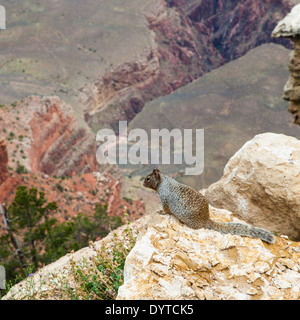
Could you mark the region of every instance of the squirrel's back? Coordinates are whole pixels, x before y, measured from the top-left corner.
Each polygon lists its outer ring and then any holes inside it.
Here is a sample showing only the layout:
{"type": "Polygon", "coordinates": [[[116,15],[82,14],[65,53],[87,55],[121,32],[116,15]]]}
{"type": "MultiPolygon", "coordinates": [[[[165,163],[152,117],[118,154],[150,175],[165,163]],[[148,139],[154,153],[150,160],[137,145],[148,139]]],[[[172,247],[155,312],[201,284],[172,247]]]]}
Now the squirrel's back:
{"type": "Polygon", "coordinates": [[[209,208],[208,203],[204,196],[200,193],[190,187],[180,183],[171,177],[161,173],[162,181],[157,190],[159,196],[163,207],[168,207],[171,212],[181,221],[191,228],[197,229],[205,227],[206,222],[209,217],[209,208]]]}

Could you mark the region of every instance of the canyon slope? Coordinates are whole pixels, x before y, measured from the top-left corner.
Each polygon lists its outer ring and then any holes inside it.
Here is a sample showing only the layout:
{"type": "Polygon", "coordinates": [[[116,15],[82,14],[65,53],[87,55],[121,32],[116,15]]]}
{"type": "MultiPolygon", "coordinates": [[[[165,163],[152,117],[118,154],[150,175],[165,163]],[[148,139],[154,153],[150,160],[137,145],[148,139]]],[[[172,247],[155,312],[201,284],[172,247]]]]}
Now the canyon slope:
{"type": "MultiPolygon", "coordinates": [[[[243,55],[251,49],[268,42],[278,42],[291,49],[290,40],[270,38],[273,28],[290,10],[295,1],[280,0],[263,2],[256,0],[228,1],[184,0],[147,0],[142,2],[134,0],[129,2],[96,0],[70,2],[66,0],[50,3],[45,0],[20,2],[9,0],[3,2],[7,12],[7,29],[0,32],[0,91],[1,137],[6,140],[10,171],[15,171],[20,165],[29,172],[49,175],[75,177],[79,174],[89,174],[97,170],[95,159],[96,142],[93,133],[103,127],[117,128],[118,120],[132,120],[142,111],[146,103],[158,97],[167,95],[211,71],[243,55]]],[[[252,133],[240,135],[240,124],[241,106],[235,117],[233,110],[227,117],[237,124],[231,126],[229,140],[223,143],[219,141],[220,130],[216,127],[206,134],[207,144],[217,143],[208,150],[205,165],[208,171],[202,176],[201,187],[217,180],[220,176],[223,166],[232,154],[252,133]]],[[[207,110],[203,113],[210,116],[210,126],[214,123],[226,130],[226,124],[220,122],[220,117],[226,117],[226,107],[222,112],[207,110]]],[[[264,129],[270,125],[270,119],[261,117],[257,125],[264,129]]],[[[281,90],[279,83],[274,91],[276,103],[281,90]]],[[[277,128],[288,126],[285,119],[277,128]]],[[[199,126],[206,128],[199,116],[199,126]]],[[[151,119],[150,123],[156,128],[156,123],[151,119]]],[[[134,184],[139,186],[139,176],[134,184]]],[[[228,86],[228,95],[233,87],[228,86]]],[[[183,125],[189,122],[184,118],[183,125]]]]}
{"type": "MultiPolygon", "coordinates": [[[[288,77],[289,50],[280,45],[274,44],[265,44],[252,50],[242,57],[223,66],[207,74],[167,96],[156,99],[146,104],[145,109],[135,117],[130,124],[129,129],[138,128],[144,128],[151,138],[151,128],[166,128],[170,130],[177,128],[204,129],[204,173],[200,176],[182,176],[178,178],[188,184],[198,188],[203,188],[218,180],[222,175],[225,165],[231,156],[247,141],[251,139],[258,133],[269,132],[282,133],[299,138],[300,134],[298,127],[292,124],[292,117],[287,111],[287,103],[282,98],[283,87],[288,77]]],[[[164,165],[161,169],[171,173],[178,173],[186,165],[164,165]]],[[[143,175],[146,171],[141,167],[134,173],[143,175]]]]}
{"type": "MultiPolygon", "coordinates": [[[[263,130],[286,133],[294,136],[298,134],[290,124],[284,110],[284,104],[279,97],[286,72],[288,49],[274,46],[242,58],[243,68],[229,62],[242,56],[251,49],[268,42],[276,41],[291,49],[289,40],[271,40],[271,33],[276,23],[288,13],[294,2],[282,0],[261,2],[257,0],[227,1],[181,0],[155,0],[122,2],[118,0],[107,1],[81,0],[71,3],[66,0],[50,4],[44,0],[36,2],[30,0],[25,2],[7,1],[3,3],[7,11],[7,29],[0,32],[0,95],[1,137],[6,140],[9,170],[11,174],[21,167],[30,174],[76,178],[80,174],[91,174],[99,169],[95,160],[96,145],[94,133],[103,126],[117,129],[118,120],[133,120],[132,127],[155,128],[165,125],[163,116],[157,121],[162,112],[157,112],[158,97],[166,96],[163,101],[173,100],[172,112],[165,106],[164,113],[170,114],[185,112],[185,118],[167,123],[166,128],[181,127],[205,128],[205,172],[197,182],[187,181],[196,186],[206,186],[220,178],[224,166],[229,157],[247,140],[263,130]],[[177,98],[181,93],[181,86],[186,109],[178,109],[177,98]],[[201,101],[197,108],[198,98],[209,97],[210,101],[201,101]],[[215,76],[217,84],[204,82],[215,76]],[[252,80],[258,73],[259,80],[252,80]],[[196,87],[203,82],[203,89],[196,87]],[[202,94],[208,90],[214,94],[202,94]],[[208,78],[200,77],[208,73],[208,78]],[[262,65],[270,63],[270,67],[262,65]]],[[[9,187],[2,197],[6,199],[12,191],[9,187]]],[[[145,171],[137,169],[136,175],[145,175],[145,171]]]]}
{"type": "Polygon", "coordinates": [[[77,89],[92,81],[112,67],[126,62],[135,56],[136,52],[140,52],[149,46],[150,32],[144,24],[144,18],[140,11],[148,1],[141,3],[135,0],[123,4],[120,0],[107,1],[101,0],[80,0],[71,2],[66,0],[51,2],[45,0],[37,1],[30,0],[28,1],[2,1],[2,5],[6,8],[7,16],[6,30],[1,30],[0,41],[0,101],[4,104],[22,99],[28,95],[58,95],[62,98],[76,103],[77,89]]]}
{"type": "Polygon", "coordinates": [[[34,172],[42,172],[50,175],[65,176],[72,176],[76,174],[97,171],[98,165],[94,155],[96,151],[95,138],[87,125],[81,125],[76,118],[72,107],[64,102],[58,97],[53,96],[45,97],[31,96],[17,103],[0,108],[0,118],[1,136],[8,141],[8,152],[10,160],[10,167],[15,170],[18,164],[24,165],[27,170],[34,172]]]}
{"type": "MultiPolygon", "coordinates": [[[[99,170],[96,158],[96,148],[95,137],[87,125],[81,125],[74,114],[72,107],[54,96],[41,98],[36,96],[31,96],[17,103],[0,107],[0,126],[1,130],[0,149],[0,203],[10,204],[13,200],[18,186],[24,185],[30,188],[34,187],[44,192],[48,200],[57,202],[58,208],[57,216],[63,221],[69,217],[75,215],[79,212],[92,213],[95,209],[96,204],[108,205],[108,215],[124,216],[124,208],[127,207],[130,215],[137,217],[145,211],[142,202],[122,197],[122,182],[120,172],[116,166],[102,166],[99,170]]],[[[1,219],[0,232],[2,223],[1,219]]]]}
{"type": "Polygon", "coordinates": [[[154,0],[145,7],[143,13],[145,17],[147,26],[151,32],[151,44],[143,53],[138,51],[134,59],[118,66],[97,79],[94,83],[89,84],[81,89],[80,99],[84,107],[85,119],[94,131],[99,130],[102,126],[117,129],[119,120],[132,120],[143,108],[146,102],[158,97],[169,94],[175,90],[230,61],[240,57],[250,50],[264,43],[275,41],[291,49],[291,43],[287,40],[271,39],[271,33],[278,20],[288,12],[292,4],[288,1],[264,2],[251,0],[235,1],[172,1],[154,0]]]}

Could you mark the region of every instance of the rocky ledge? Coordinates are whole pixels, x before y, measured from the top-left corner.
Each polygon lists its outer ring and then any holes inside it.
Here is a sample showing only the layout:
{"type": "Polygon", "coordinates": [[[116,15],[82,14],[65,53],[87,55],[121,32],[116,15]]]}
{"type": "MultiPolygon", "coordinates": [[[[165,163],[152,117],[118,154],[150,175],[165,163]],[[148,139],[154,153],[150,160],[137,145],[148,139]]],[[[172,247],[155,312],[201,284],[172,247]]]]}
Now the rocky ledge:
{"type": "MultiPolygon", "coordinates": [[[[252,299],[300,299],[300,244],[283,238],[276,238],[275,244],[267,245],[260,240],[228,234],[224,235],[218,232],[204,229],[198,230],[191,229],[181,224],[172,216],[164,216],[153,214],[146,231],[140,238],[127,258],[125,268],[125,284],[119,288],[118,299],[198,299],[202,300],[231,299],[245,300],[252,299]]],[[[226,222],[239,220],[233,217],[229,211],[211,208],[211,215],[213,220],[226,222]]]]}
{"type": "MultiPolygon", "coordinates": [[[[275,244],[265,244],[260,240],[228,234],[224,235],[218,232],[204,229],[196,230],[191,229],[179,223],[177,219],[172,216],[155,213],[143,217],[131,225],[133,232],[137,237],[136,243],[126,260],[124,274],[124,283],[119,289],[117,299],[199,299],[203,300],[222,299],[237,299],[241,300],[256,299],[300,299],[300,243],[290,241],[285,237],[276,237],[275,244]]],[[[87,247],[63,257],[42,269],[30,278],[14,286],[3,299],[63,299],[71,297],[64,297],[62,285],[67,283],[72,290],[76,290],[76,284],[72,270],[72,264],[79,264],[86,260],[91,264],[96,251],[104,245],[107,251],[112,251],[112,245],[114,236],[112,232],[105,238],[94,243],[92,247],[87,247]]],[[[226,222],[232,221],[239,222],[229,211],[210,207],[211,216],[215,221],[226,222]]],[[[126,237],[126,226],[122,226],[115,232],[119,240],[126,237]]]]}

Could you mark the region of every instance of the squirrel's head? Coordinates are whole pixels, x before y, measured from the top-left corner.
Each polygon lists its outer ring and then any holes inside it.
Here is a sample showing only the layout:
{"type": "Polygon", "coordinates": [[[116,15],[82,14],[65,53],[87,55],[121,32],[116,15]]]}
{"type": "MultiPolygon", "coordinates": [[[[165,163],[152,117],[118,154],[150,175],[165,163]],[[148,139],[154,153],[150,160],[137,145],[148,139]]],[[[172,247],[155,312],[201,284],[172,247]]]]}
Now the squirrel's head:
{"type": "Polygon", "coordinates": [[[151,174],[148,175],[144,180],[144,181],[143,185],[148,188],[150,188],[156,191],[161,181],[161,177],[159,169],[154,169],[151,174]]]}

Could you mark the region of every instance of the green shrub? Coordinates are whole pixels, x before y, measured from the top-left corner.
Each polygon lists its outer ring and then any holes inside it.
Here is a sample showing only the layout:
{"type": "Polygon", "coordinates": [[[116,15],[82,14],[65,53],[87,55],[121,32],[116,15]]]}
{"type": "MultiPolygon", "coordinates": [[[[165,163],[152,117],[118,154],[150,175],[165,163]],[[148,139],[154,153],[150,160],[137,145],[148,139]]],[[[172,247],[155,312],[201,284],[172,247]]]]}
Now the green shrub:
{"type": "Polygon", "coordinates": [[[61,192],[65,191],[64,190],[64,188],[58,183],[56,183],[56,188],[61,192]]]}
{"type": "Polygon", "coordinates": [[[27,168],[26,170],[25,166],[18,164],[18,166],[16,170],[17,173],[19,174],[28,173],[27,168]]]}
{"type": "Polygon", "coordinates": [[[72,296],[73,299],[95,300],[111,300],[116,298],[118,289],[124,282],[124,267],[126,258],[129,253],[135,244],[136,240],[130,227],[129,222],[126,230],[125,237],[120,240],[115,232],[113,235],[112,244],[112,252],[108,253],[107,247],[103,245],[100,250],[96,248],[93,242],[90,243],[91,246],[96,253],[96,254],[91,261],[82,260],[82,262],[77,264],[73,261],[71,261],[71,269],[76,282],[76,291],[68,290],[68,294],[72,296]]]}

